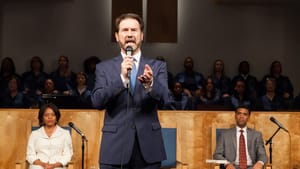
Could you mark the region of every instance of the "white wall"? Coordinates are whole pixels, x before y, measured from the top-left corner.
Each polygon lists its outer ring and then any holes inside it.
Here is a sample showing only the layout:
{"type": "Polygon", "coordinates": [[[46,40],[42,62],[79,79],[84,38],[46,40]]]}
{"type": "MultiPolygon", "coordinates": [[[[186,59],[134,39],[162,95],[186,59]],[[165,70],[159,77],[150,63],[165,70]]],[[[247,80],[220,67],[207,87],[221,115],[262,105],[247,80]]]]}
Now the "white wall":
{"type": "MultiPolygon", "coordinates": [[[[184,57],[191,56],[196,60],[196,69],[206,75],[212,71],[212,64],[215,59],[220,58],[224,60],[227,74],[232,77],[237,71],[237,65],[242,60],[247,60],[251,63],[252,74],[256,75],[259,79],[268,72],[270,64],[273,60],[280,60],[283,65],[283,73],[290,76],[295,88],[295,93],[300,92],[300,79],[296,78],[300,72],[298,68],[300,48],[298,48],[300,41],[299,26],[300,12],[299,7],[281,6],[270,5],[266,6],[217,5],[211,0],[178,0],[178,44],[158,43],[144,44],[143,48],[146,55],[153,57],[160,55],[165,56],[168,62],[170,71],[175,74],[182,70],[182,64],[184,57]]],[[[46,64],[46,71],[51,71],[55,69],[58,56],[62,54],[69,56],[74,72],[82,69],[82,62],[87,56],[96,55],[103,59],[110,58],[118,54],[119,50],[116,44],[110,42],[111,14],[111,1],[103,0],[90,0],[52,1],[46,2],[7,2],[3,7],[3,15],[1,41],[1,58],[8,56],[14,58],[19,74],[29,68],[28,61],[34,54],[42,57],[46,64]]]]}

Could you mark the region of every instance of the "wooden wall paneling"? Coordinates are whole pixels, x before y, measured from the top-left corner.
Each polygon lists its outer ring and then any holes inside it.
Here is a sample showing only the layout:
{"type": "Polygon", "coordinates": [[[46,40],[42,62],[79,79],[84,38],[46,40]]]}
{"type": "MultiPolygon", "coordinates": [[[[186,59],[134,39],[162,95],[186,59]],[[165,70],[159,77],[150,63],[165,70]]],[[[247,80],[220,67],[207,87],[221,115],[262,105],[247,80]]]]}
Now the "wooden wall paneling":
{"type": "Polygon", "coordinates": [[[142,17],[143,12],[142,11],[143,5],[142,0],[112,0],[112,6],[111,31],[111,38],[112,42],[116,42],[115,39],[115,35],[114,35],[116,30],[115,27],[115,19],[120,15],[124,13],[136,13],[140,15],[142,17]]]}
{"type": "MultiPolygon", "coordinates": [[[[212,136],[212,127],[229,127],[235,124],[234,116],[234,112],[230,111],[159,111],[159,119],[163,127],[177,127],[180,132],[178,137],[181,148],[177,155],[177,159],[187,165],[189,169],[204,168],[209,168],[214,167],[204,161],[207,159],[211,159],[215,144],[211,144],[216,141],[212,136]]],[[[296,169],[300,169],[300,112],[252,112],[249,123],[249,126],[254,128],[262,132],[264,141],[271,137],[273,133],[277,129],[277,125],[268,120],[272,116],[278,120],[284,126],[289,130],[289,134],[281,129],[273,139],[273,168],[296,169]]],[[[37,116],[38,109],[0,109],[0,132],[1,136],[0,143],[0,168],[14,168],[15,163],[19,161],[25,162],[25,156],[28,136],[31,131],[31,125],[38,125],[37,116]]],[[[96,110],[81,110],[61,109],[61,115],[60,125],[65,126],[71,121],[87,136],[88,142],[88,151],[85,155],[86,159],[86,169],[93,166],[98,167],[99,150],[101,137],[101,129],[103,125],[104,112],[96,110]]],[[[81,136],[72,130],[72,137],[74,153],[72,160],[74,163],[74,168],[79,169],[81,166],[81,136]]],[[[269,157],[268,146],[266,146],[267,154],[269,157]]]]}
{"type": "Polygon", "coordinates": [[[151,43],[155,42],[166,43],[177,43],[177,39],[178,23],[177,18],[178,4],[177,0],[148,0],[147,9],[147,19],[146,38],[145,36],[146,42],[151,42],[151,43]]]}

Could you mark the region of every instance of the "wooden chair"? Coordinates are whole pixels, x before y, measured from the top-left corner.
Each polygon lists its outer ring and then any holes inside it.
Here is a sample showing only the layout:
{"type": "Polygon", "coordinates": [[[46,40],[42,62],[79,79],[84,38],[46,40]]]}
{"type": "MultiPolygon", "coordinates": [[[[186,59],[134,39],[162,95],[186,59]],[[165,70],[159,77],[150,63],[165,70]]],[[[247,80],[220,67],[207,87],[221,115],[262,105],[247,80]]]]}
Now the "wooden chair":
{"type": "Polygon", "coordinates": [[[163,161],[162,162],[161,168],[172,168],[176,167],[176,134],[177,136],[176,131],[177,131],[176,128],[162,128],[162,133],[164,144],[165,149],[166,151],[167,159],[163,161]]]}
{"type": "MultiPolygon", "coordinates": [[[[212,128],[211,133],[212,131],[212,135],[211,139],[212,137],[211,146],[212,144],[211,149],[212,155],[212,157],[215,150],[217,141],[223,129],[224,130],[226,128],[232,127],[234,125],[225,124],[221,126],[216,126],[216,124],[212,124],[212,128]]],[[[213,163],[212,167],[210,168],[215,169],[220,169],[221,167],[221,165],[217,163],[213,163]]]]}
{"type": "Polygon", "coordinates": [[[182,150],[181,143],[181,133],[180,127],[177,127],[177,125],[167,126],[164,124],[162,124],[162,133],[164,141],[165,151],[166,149],[167,159],[163,161],[162,160],[162,164],[161,168],[164,169],[188,169],[188,165],[187,163],[182,161],[181,156],[181,148],[182,150]]]}

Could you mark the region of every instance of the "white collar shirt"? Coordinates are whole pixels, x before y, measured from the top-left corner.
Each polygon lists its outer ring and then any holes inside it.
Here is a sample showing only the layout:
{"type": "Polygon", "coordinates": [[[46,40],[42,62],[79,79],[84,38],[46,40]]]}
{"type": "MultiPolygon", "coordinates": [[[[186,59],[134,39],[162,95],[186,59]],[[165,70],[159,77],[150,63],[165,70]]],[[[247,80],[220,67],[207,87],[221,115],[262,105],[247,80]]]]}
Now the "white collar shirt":
{"type": "MultiPolygon", "coordinates": [[[[59,162],[64,166],[66,166],[69,161],[70,161],[73,154],[72,143],[71,136],[69,131],[57,126],[55,131],[49,138],[45,131],[44,127],[40,127],[40,128],[32,132],[29,138],[27,147],[26,158],[30,165],[29,169],[37,169],[38,167],[37,165],[33,165],[34,161],[39,159],[40,161],[51,164],[58,162],[59,162]]],[[[55,168],[58,169],[62,169],[60,168],[55,168]]]]}
{"type": "MultiPolygon", "coordinates": [[[[134,61],[136,68],[137,72],[138,70],[141,57],[141,51],[140,51],[138,52],[134,55],[132,56],[135,60],[135,63],[134,61]]],[[[120,74],[124,87],[127,87],[129,82],[128,80],[124,80],[126,79],[120,74]]],[[[123,58],[127,55],[126,54],[121,52],[122,59],[123,58]]]]}
{"type": "Polygon", "coordinates": [[[247,166],[252,166],[252,164],[253,164],[248,151],[247,134],[247,127],[242,128],[238,127],[236,127],[236,144],[237,142],[236,157],[235,164],[238,165],[239,165],[239,139],[241,134],[240,130],[241,130],[245,131],[243,133],[245,140],[246,152],[247,162],[247,166]]]}

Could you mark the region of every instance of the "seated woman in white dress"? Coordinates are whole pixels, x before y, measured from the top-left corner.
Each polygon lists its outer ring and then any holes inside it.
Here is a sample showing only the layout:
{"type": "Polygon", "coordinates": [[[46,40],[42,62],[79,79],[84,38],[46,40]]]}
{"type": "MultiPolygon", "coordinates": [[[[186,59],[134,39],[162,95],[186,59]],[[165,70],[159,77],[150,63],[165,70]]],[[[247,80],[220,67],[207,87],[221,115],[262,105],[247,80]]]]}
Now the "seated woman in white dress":
{"type": "Polygon", "coordinates": [[[34,131],[30,135],[27,147],[26,159],[30,165],[29,169],[65,169],[65,167],[70,161],[73,154],[72,143],[71,136],[69,131],[60,127],[57,123],[58,123],[61,115],[59,110],[56,105],[51,103],[43,105],[39,111],[38,117],[40,126],[40,128],[34,131]]]}

